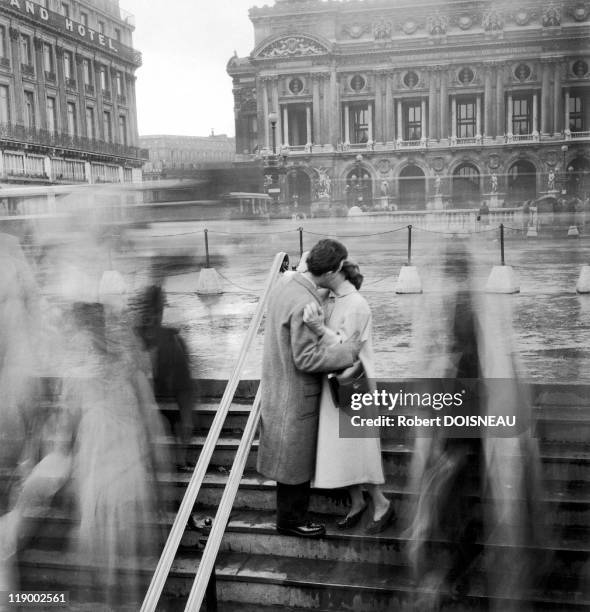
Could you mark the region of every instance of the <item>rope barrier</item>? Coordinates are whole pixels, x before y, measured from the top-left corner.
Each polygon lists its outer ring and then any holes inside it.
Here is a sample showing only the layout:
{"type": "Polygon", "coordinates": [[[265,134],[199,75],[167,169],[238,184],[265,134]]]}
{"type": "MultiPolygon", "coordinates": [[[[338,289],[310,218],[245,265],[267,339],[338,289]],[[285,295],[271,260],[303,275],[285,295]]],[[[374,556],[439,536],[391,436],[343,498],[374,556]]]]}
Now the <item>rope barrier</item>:
{"type": "Polygon", "coordinates": [[[252,288],[246,288],[239,285],[228,278],[223,274],[218,271],[219,272],[217,272],[220,277],[231,285],[237,288],[246,293],[248,293],[254,295],[259,295],[261,289],[257,290],[252,290],[252,288]]]}
{"type": "Polygon", "coordinates": [[[454,231],[446,231],[434,230],[413,226],[412,225],[413,229],[428,233],[443,235],[455,235],[460,233],[467,234],[480,234],[498,231],[498,227],[494,227],[487,229],[483,230],[467,231],[462,231],[458,230],[454,231]]]}
{"type": "Polygon", "coordinates": [[[347,238],[365,237],[369,237],[388,234],[393,233],[407,229],[407,224],[394,229],[381,232],[370,233],[366,234],[345,234],[325,233],[321,233],[313,232],[309,230],[303,229],[304,233],[317,236],[326,236],[337,235],[338,237],[347,238]]]}

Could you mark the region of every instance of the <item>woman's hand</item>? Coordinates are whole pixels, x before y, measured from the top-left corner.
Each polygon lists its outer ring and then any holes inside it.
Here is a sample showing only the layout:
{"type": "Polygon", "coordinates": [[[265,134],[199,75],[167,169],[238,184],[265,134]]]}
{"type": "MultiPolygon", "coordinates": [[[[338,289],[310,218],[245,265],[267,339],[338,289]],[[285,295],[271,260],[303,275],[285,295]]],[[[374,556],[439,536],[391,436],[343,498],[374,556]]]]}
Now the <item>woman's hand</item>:
{"type": "Polygon", "coordinates": [[[326,328],[324,322],[324,311],[317,303],[313,302],[304,306],[303,315],[303,322],[319,337],[324,335],[326,328]]]}
{"type": "Polygon", "coordinates": [[[363,371],[363,366],[361,361],[357,360],[352,365],[338,373],[336,378],[342,383],[348,383],[359,377],[363,371]]]}

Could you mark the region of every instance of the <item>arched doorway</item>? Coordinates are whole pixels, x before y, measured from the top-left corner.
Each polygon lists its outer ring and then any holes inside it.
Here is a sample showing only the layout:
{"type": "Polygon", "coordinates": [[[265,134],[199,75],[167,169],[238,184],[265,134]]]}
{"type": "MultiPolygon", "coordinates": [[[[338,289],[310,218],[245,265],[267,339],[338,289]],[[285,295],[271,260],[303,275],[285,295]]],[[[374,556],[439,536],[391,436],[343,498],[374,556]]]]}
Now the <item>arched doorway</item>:
{"type": "Polygon", "coordinates": [[[576,157],[568,165],[568,195],[576,196],[584,199],[585,197],[590,195],[590,160],[582,157],[576,157]]]}
{"type": "Polygon", "coordinates": [[[424,173],[422,169],[415,165],[408,165],[400,171],[399,180],[399,208],[402,210],[423,210],[426,206],[426,182],[424,173]]]}
{"type": "Polygon", "coordinates": [[[471,163],[464,163],[457,167],[453,173],[452,184],[452,193],[453,203],[456,208],[479,208],[480,204],[480,174],[477,168],[471,163]]]}
{"type": "Polygon", "coordinates": [[[346,176],[345,195],[345,202],[348,207],[354,206],[358,206],[365,209],[372,207],[373,199],[372,179],[368,172],[360,166],[352,169],[346,176]]]}
{"type": "Polygon", "coordinates": [[[506,199],[511,202],[520,202],[532,199],[536,199],[537,194],[536,187],[536,168],[531,162],[524,160],[519,160],[512,165],[509,169],[507,179],[507,195],[506,199]]]}
{"type": "Polygon", "coordinates": [[[312,187],[311,180],[307,173],[301,169],[295,169],[289,171],[287,175],[287,184],[288,202],[291,207],[302,209],[302,212],[308,212],[312,198],[312,187]]]}

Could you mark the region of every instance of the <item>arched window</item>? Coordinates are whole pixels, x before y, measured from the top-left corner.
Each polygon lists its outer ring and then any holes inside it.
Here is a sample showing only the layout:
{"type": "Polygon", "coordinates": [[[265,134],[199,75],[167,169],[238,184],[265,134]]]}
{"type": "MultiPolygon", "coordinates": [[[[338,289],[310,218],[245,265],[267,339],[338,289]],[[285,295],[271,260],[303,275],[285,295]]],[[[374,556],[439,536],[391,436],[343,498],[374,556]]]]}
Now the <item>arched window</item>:
{"type": "Polygon", "coordinates": [[[453,173],[452,188],[454,206],[462,208],[479,208],[480,204],[480,174],[477,168],[471,163],[464,163],[457,167],[453,173]]]}

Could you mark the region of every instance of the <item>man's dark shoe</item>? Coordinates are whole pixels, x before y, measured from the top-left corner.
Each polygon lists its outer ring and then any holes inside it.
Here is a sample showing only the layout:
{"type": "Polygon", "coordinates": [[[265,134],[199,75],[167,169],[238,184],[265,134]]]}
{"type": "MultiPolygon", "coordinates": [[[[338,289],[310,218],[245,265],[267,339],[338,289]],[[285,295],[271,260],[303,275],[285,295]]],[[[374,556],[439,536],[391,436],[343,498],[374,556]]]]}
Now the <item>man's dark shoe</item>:
{"type": "Polygon", "coordinates": [[[306,538],[319,538],[326,534],[325,526],[321,524],[311,522],[307,522],[297,525],[290,525],[282,526],[276,525],[277,532],[283,535],[287,535],[306,538]]]}

